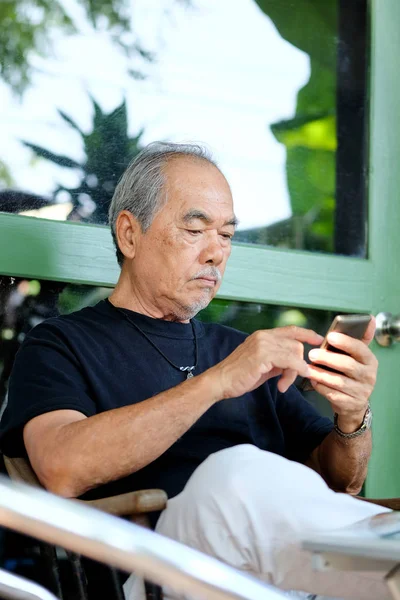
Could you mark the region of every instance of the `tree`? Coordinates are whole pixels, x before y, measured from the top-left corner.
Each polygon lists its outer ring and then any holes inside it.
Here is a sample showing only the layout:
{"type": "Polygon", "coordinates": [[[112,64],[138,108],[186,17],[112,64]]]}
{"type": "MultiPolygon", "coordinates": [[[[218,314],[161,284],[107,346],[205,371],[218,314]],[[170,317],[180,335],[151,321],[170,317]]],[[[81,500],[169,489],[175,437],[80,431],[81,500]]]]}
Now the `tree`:
{"type": "Polygon", "coordinates": [[[62,111],[58,111],[61,118],[66,122],[81,136],[86,157],[82,164],[69,157],[56,154],[40,146],[28,142],[24,142],[36,155],[62,167],[79,170],[81,174],[81,179],[77,187],[70,188],[60,185],[53,191],[53,196],[56,200],[58,194],[63,191],[69,194],[73,207],[69,219],[97,223],[106,223],[109,205],[116,185],[130,161],[137,155],[141,148],[140,140],[143,132],[141,131],[135,136],[129,138],[128,129],[127,109],[125,100],[114,110],[108,114],[104,112],[96,101],[92,97],[93,111],[93,121],[90,133],[83,132],[73,119],[62,111]]]}
{"type": "MultiPolygon", "coordinates": [[[[34,70],[32,59],[34,55],[48,55],[51,49],[53,36],[55,30],[63,34],[74,34],[79,32],[79,26],[70,15],[61,0],[1,0],[0,5],[0,75],[3,80],[15,93],[22,94],[30,82],[34,70]]],[[[129,13],[129,0],[102,0],[98,2],[91,0],[80,0],[79,5],[83,10],[88,22],[96,29],[100,26],[108,31],[114,43],[118,46],[128,55],[138,53],[148,59],[152,56],[142,48],[133,35],[129,13]]]]}
{"type": "Polygon", "coordinates": [[[285,145],[287,154],[286,169],[292,212],[292,217],[268,227],[254,229],[243,236],[248,241],[294,248],[332,252],[335,202],[335,165],[337,140],[336,133],[336,42],[338,15],[337,0],[296,0],[295,5],[281,0],[256,0],[261,10],[270,17],[282,37],[295,46],[309,55],[311,70],[310,79],[298,94],[295,118],[273,124],[270,129],[278,141],[285,145]]]}

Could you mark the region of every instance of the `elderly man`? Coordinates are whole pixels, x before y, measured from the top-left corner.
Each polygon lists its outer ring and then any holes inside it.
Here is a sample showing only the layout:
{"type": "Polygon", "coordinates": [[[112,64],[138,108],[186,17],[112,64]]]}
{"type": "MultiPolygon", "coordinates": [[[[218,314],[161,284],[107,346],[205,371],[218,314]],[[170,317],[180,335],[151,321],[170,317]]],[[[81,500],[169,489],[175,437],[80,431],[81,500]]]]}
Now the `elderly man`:
{"type": "Polygon", "coordinates": [[[373,599],[374,587],[355,577],[344,578],[344,586],[312,575],[308,558],[297,545],[302,530],[343,526],[378,512],[376,507],[336,492],[358,493],[366,475],[372,440],[366,419],[378,364],[367,345],[374,335],[372,323],[363,342],[338,334],[331,334],[330,344],[345,351],[347,355],[313,349],[311,360],[341,371],[339,375],[305,363],[303,343],[319,346],[323,338],[315,332],[295,327],[258,331],[249,336],[221,325],[197,322],[194,315],[207,306],[218,290],[230,253],[236,223],[230,187],[220,170],[201,147],[187,145],[151,144],[129,166],[116,189],[110,209],[110,223],[122,271],[111,298],[73,314],[46,321],[31,331],[17,357],[9,387],[9,401],[1,424],[1,444],[6,455],[27,455],[38,477],[47,489],[67,497],[91,497],[156,486],[165,489],[171,499],[158,524],[158,530],[282,587],[344,594],[373,599]],[[337,415],[337,426],[319,415],[292,385],[297,375],[309,377],[315,389],[328,399],[337,415]]]}

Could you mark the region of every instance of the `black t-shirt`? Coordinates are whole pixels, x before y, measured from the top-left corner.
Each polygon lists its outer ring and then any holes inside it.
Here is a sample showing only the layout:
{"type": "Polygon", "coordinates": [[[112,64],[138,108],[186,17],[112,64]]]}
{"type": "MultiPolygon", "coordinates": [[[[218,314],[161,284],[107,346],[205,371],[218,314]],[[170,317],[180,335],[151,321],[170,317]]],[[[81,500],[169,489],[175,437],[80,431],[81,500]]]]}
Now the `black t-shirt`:
{"type": "MultiPolygon", "coordinates": [[[[198,364],[194,374],[199,374],[227,357],[245,338],[246,334],[228,327],[194,320],[188,324],[169,322],[148,317],[128,310],[117,309],[105,300],[96,305],[72,314],[50,319],[35,327],[28,335],[17,355],[10,381],[7,405],[0,426],[0,445],[3,452],[10,457],[26,456],[22,434],[24,425],[31,419],[43,413],[60,409],[74,409],[89,417],[101,412],[140,402],[181,383],[186,376],[170,364],[128,320],[133,321],[175,365],[186,366],[195,363],[193,331],[197,334],[198,364]]],[[[283,395],[277,389],[277,377],[250,393],[218,402],[203,414],[193,426],[156,460],[136,473],[88,493],[84,497],[91,498],[145,488],[163,488],[171,498],[180,492],[197,466],[213,452],[240,444],[249,443],[291,459],[303,462],[332,429],[331,421],[320,416],[293,386],[283,395]]]]}

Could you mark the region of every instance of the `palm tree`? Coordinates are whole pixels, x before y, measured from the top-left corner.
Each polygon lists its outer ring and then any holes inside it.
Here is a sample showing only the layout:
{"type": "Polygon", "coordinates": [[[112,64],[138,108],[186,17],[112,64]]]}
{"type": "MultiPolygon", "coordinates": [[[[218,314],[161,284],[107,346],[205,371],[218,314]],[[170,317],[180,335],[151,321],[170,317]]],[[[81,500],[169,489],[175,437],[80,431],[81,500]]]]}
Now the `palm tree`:
{"type": "Polygon", "coordinates": [[[86,158],[82,163],[63,155],[56,154],[40,146],[24,141],[24,145],[33,150],[36,155],[62,167],[80,170],[82,176],[78,186],[74,188],[69,188],[59,184],[52,194],[54,199],[61,191],[68,192],[73,208],[68,219],[103,224],[107,222],[108,209],[116,185],[130,161],[138,154],[142,147],[140,141],[143,133],[142,129],[135,137],[129,137],[127,111],[125,99],[116,109],[106,114],[95,100],[91,98],[93,106],[93,120],[90,133],[85,133],[70,116],[58,109],[58,112],[62,119],[78,132],[82,139],[86,158]]]}

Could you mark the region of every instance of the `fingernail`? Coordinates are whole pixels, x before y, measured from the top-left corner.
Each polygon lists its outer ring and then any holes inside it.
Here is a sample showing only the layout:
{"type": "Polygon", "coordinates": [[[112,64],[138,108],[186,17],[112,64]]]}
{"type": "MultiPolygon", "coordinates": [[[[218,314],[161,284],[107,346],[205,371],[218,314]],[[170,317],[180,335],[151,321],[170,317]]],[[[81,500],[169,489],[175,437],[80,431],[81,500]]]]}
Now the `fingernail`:
{"type": "Polygon", "coordinates": [[[308,355],[310,360],[315,360],[318,356],[318,350],[311,350],[308,355]]]}
{"type": "Polygon", "coordinates": [[[332,343],[340,341],[339,340],[339,335],[337,334],[338,333],[332,332],[328,334],[328,341],[332,342],[332,343]]]}

